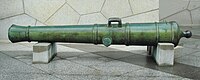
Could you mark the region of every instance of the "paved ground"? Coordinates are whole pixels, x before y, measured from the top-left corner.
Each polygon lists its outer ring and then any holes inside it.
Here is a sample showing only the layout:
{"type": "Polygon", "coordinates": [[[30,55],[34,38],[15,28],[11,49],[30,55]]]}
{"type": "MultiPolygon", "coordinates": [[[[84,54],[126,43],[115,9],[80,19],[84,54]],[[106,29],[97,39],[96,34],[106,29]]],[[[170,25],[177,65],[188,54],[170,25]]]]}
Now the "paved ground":
{"type": "Polygon", "coordinates": [[[178,47],[176,47],[175,60],[175,65],[172,67],[158,67],[152,57],[145,55],[147,54],[145,46],[128,46],[130,47],[115,45],[111,46],[107,48],[102,45],[83,44],[65,43],[58,43],[58,52],[57,56],[53,60],[53,61],[48,64],[32,64],[32,47],[34,43],[11,43],[4,41],[0,41],[0,80],[27,80],[31,79],[42,80],[49,80],[47,79],[54,80],[146,80],[144,79],[153,80],[181,80],[196,79],[200,79],[200,43],[199,28],[189,28],[194,32],[194,36],[189,39],[181,39],[178,47]]]}

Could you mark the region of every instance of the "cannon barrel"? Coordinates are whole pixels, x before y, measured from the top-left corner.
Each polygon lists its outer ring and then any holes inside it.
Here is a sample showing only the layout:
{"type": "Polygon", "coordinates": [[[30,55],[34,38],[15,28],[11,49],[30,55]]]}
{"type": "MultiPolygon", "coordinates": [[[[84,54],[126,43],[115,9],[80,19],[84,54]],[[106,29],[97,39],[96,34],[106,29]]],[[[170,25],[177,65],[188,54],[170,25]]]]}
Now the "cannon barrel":
{"type": "Polygon", "coordinates": [[[9,28],[8,35],[9,40],[14,43],[15,42],[27,41],[32,42],[30,41],[47,42],[61,42],[82,43],[86,43],[103,44],[106,46],[108,46],[112,44],[124,44],[128,46],[129,45],[143,45],[154,46],[158,44],[156,43],[172,43],[176,46],[177,46],[181,37],[191,38],[192,34],[192,33],[188,30],[184,32],[180,30],[180,29],[177,23],[173,21],[171,22],[165,22],[145,23],[130,23],[122,24],[120,19],[112,18],[113,19],[109,19],[108,24],[104,24],[84,25],[76,25],[56,26],[23,26],[13,25],[9,28]],[[112,22],[118,22],[118,24],[112,24],[112,22]]]}

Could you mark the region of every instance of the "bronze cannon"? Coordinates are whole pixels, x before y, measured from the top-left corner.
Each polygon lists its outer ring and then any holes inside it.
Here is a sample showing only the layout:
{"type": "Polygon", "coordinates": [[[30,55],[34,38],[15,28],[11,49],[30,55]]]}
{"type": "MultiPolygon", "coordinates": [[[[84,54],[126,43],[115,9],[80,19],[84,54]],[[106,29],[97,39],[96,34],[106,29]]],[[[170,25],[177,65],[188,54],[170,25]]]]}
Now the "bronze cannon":
{"type": "Polygon", "coordinates": [[[154,46],[158,44],[159,43],[172,43],[176,46],[178,45],[179,41],[182,37],[190,38],[193,34],[189,31],[181,31],[178,24],[174,21],[169,22],[165,22],[145,23],[128,23],[122,24],[122,23],[121,19],[117,18],[111,18],[108,20],[108,24],[104,24],[84,25],[73,25],[53,26],[25,26],[13,25],[9,28],[8,33],[9,40],[14,43],[15,42],[27,41],[29,42],[33,41],[44,42],[60,42],[81,43],[88,43],[99,44],[103,44],[106,46],[108,46],[112,44],[127,45],[141,45],[154,46]],[[117,22],[117,24],[113,24],[113,22],[117,22]]]}

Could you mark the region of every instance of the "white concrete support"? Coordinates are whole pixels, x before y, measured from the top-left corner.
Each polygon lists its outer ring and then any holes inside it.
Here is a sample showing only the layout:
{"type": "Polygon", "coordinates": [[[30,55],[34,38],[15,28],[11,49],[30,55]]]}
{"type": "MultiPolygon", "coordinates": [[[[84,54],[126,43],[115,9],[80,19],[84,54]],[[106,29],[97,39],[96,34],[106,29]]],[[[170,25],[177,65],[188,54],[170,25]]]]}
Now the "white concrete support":
{"type": "Polygon", "coordinates": [[[153,53],[153,57],[155,58],[156,63],[160,66],[173,66],[174,64],[174,44],[170,43],[158,43],[157,48],[156,46],[152,46],[151,49],[152,50],[151,53],[153,53]]]}
{"type": "Polygon", "coordinates": [[[56,47],[56,43],[36,43],[33,47],[33,58],[32,63],[49,63],[51,59],[52,60],[55,56],[57,51],[56,47]]]}

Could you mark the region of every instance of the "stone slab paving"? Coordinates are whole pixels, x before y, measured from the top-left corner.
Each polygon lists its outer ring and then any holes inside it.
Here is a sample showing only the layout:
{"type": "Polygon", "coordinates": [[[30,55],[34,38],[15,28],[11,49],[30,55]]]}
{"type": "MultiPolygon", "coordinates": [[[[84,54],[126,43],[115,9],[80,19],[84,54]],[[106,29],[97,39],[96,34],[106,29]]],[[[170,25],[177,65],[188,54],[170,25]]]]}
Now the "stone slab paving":
{"type": "Polygon", "coordinates": [[[24,63],[10,57],[6,55],[1,52],[0,55],[1,59],[0,57],[1,67],[0,68],[1,68],[0,72],[7,73],[27,73],[25,72],[29,73],[31,72],[34,73],[45,73],[32,67],[28,65],[27,65],[24,63]]]}
{"type": "Polygon", "coordinates": [[[57,76],[64,80],[68,79],[69,80],[124,80],[126,79],[121,79],[123,78],[119,79],[121,77],[109,76],[104,76],[90,75],[55,75],[57,76]]]}
{"type": "Polygon", "coordinates": [[[189,56],[184,56],[180,58],[176,59],[177,62],[189,65],[193,66],[200,67],[200,57],[199,56],[191,55],[187,55],[189,56]]]}
{"type": "Polygon", "coordinates": [[[91,68],[90,68],[86,66],[81,65],[67,60],[55,60],[57,61],[53,61],[47,65],[45,64],[37,64],[33,65],[33,66],[45,71],[52,74],[54,73],[57,74],[97,74],[99,71],[95,69],[91,68]]]}
{"type": "MultiPolygon", "coordinates": [[[[25,46],[29,48],[33,48],[33,46],[38,42],[19,42],[16,44],[19,44],[25,46]]],[[[10,43],[11,43],[11,42],[10,41],[10,43]]],[[[32,50],[31,49],[31,51],[32,51],[32,50]]]]}
{"type": "MultiPolygon", "coordinates": [[[[69,43],[58,43],[58,54],[53,60],[53,61],[48,64],[32,64],[32,46],[36,43],[32,42],[30,43],[24,42],[11,44],[10,42],[0,41],[0,64],[1,68],[0,79],[4,80],[7,79],[37,79],[35,80],[42,79],[53,79],[51,80],[60,79],[74,79],[81,80],[79,79],[96,80],[103,80],[107,79],[114,80],[132,80],[136,79],[143,80],[147,79],[154,80],[188,80],[188,78],[195,79],[199,79],[200,70],[199,59],[200,61],[199,55],[200,49],[200,41],[197,35],[197,38],[192,38],[188,39],[182,38],[178,47],[174,50],[176,51],[175,56],[175,65],[172,67],[158,67],[152,57],[146,55],[146,46],[128,46],[111,45],[110,47],[106,47],[102,45],[85,44],[69,43]]],[[[198,32],[198,28],[189,28],[192,30],[198,32]]]]}
{"type": "Polygon", "coordinates": [[[58,51],[57,57],[61,58],[62,59],[66,59],[71,57],[75,57],[79,55],[87,53],[87,52],[82,51],[77,49],[68,47],[61,45],[57,45],[57,53],[58,51]]]}
{"type": "Polygon", "coordinates": [[[136,54],[145,55],[146,56],[147,55],[146,51],[147,53],[146,49],[147,51],[147,46],[132,46],[118,45],[111,45],[110,48],[112,48],[117,49],[122,51],[126,51],[136,54]]]}
{"type": "Polygon", "coordinates": [[[88,45],[83,45],[75,44],[77,45],[67,44],[69,45],[63,44],[66,46],[82,50],[88,52],[102,56],[113,59],[117,59],[128,56],[133,55],[133,53],[128,52],[115,49],[112,49],[108,47],[106,47],[102,45],[96,45],[94,50],[94,45],[93,44],[91,45],[92,44],[88,45]]]}
{"type": "Polygon", "coordinates": [[[48,74],[41,74],[27,73],[4,73],[6,74],[2,73],[4,74],[0,74],[0,79],[3,80],[16,80],[14,79],[23,80],[63,80],[61,79],[56,77],[48,74]]]}
{"type": "Polygon", "coordinates": [[[133,71],[134,71],[138,70],[142,68],[141,66],[134,65],[119,61],[115,60],[113,61],[112,61],[104,63],[98,64],[91,67],[93,67],[101,71],[99,71],[99,74],[106,75],[121,75],[128,72],[133,71]]]}
{"type": "Polygon", "coordinates": [[[32,48],[24,46],[25,45],[20,45],[16,43],[11,43],[13,44],[10,43],[8,44],[1,44],[0,47],[0,51],[32,51],[32,48]]]}
{"type": "Polygon", "coordinates": [[[193,56],[200,57],[200,51],[196,52],[195,52],[192,54],[190,55],[193,56]]]}
{"type": "Polygon", "coordinates": [[[108,58],[100,56],[95,54],[87,53],[88,54],[83,54],[78,56],[66,58],[68,60],[73,61],[71,62],[76,62],[76,63],[88,66],[90,66],[98,64],[107,62],[113,60],[113,59],[108,58]]]}
{"type": "Polygon", "coordinates": [[[184,56],[192,54],[200,50],[196,49],[194,49],[180,46],[176,46],[178,47],[175,47],[175,58],[183,57],[184,56]]]}
{"type": "MultiPolygon", "coordinates": [[[[66,56],[68,57],[59,58],[59,56],[56,57],[53,61],[48,64],[32,64],[31,50],[30,52],[29,48],[31,48],[30,44],[24,43],[19,43],[18,45],[24,47],[24,51],[21,51],[13,48],[14,50],[15,51],[9,50],[7,50],[1,51],[1,63],[0,63],[2,67],[1,71],[3,72],[7,71],[8,73],[0,73],[1,78],[4,79],[13,79],[11,78],[20,79],[34,79],[38,80],[43,79],[53,79],[51,80],[60,79],[74,79],[81,80],[79,79],[96,80],[103,80],[107,79],[114,80],[120,80],[125,79],[129,80],[138,79],[148,79],[153,80],[158,79],[156,80],[163,79],[170,79],[175,80],[177,79],[182,80],[184,76],[181,77],[176,75],[156,70],[153,70],[137,64],[133,64],[125,61],[125,62],[120,60],[124,58],[123,57],[119,60],[113,60],[113,58],[109,58],[111,55],[110,56],[106,55],[102,56],[94,52],[104,50],[105,53],[113,53],[110,51],[114,51],[117,52],[121,51],[122,54],[127,53],[133,55],[138,58],[138,60],[146,59],[137,56],[135,55],[139,55],[146,56],[140,53],[130,53],[132,52],[137,49],[146,51],[146,47],[135,47],[136,48],[132,50],[130,49],[134,47],[130,47],[124,48],[124,51],[119,50],[117,50],[123,48],[120,46],[111,46],[111,48],[102,46],[104,45],[76,44],[65,44],[59,43],[58,48],[58,53],[59,51],[58,56],[61,52],[63,52],[62,56],[66,56]],[[73,54],[80,53],[82,54],[80,54],[71,56],[67,56],[69,52],[75,53],[73,54]],[[17,73],[8,74],[11,72],[15,72],[17,73]],[[9,65],[8,69],[5,68],[9,65]],[[18,73],[19,75],[16,74],[18,73]]],[[[151,62],[148,64],[147,62],[146,65],[152,64],[150,65],[156,65],[155,62],[151,62]]],[[[13,45],[8,43],[10,45],[3,45],[6,46],[13,45]]],[[[132,60],[127,57],[125,58],[127,59],[132,60]]],[[[14,45],[18,48],[17,44],[14,45]]]]}
{"type": "Polygon", "coordinates": [[[198,76],[193,76],[192,78],[192,75],[196,74],[196,71],[197,73],[200,69],[199,68],[194,66],[195,65],[191,66],[190,64],[190,66],[187,64],[181,64],[175,61],[175,65],[172,67],[158,67],[153,58],[151,57],[144,56],[140,55],[134,55],[127,57],[120,59],[120,61],[126,62],[132,64],[143,66],[147,68],[148,68],[161,71],[164,72],[169,73],[171,74],[180,76],[190,78],[198,79],[198,76]]]}
{"type": "Polygon", "coordinates": [[[192,39],[186,39],[184,38],[180,40],[180,44],[178,44],[186,48],[192,48],[198,50],[200,47],[200,40],[198,39],[190,38],[192,39]]]}
{"type": "Polygon", "coordinates": [[[32,51],[0,51],[3,52],[5,54],[10,56],[11,57],[18,59],[32,59],[32,51]]]}
{"type": "Polygon", "coordinates": [[[123,75],[124,76],[128,76],[132,78],[147,78],[148,80],[149,77],[154,79],[156,80],[159,79],[157,80],[161,79],[164,79],[169,80],[167,79],[173,80],[184,79],[182,77],[174,75],[168,73],[164,73],[160,71],[155,70],[146,68],[142,68],[142,69],[135,71],[133,71],[123,75]]]}

